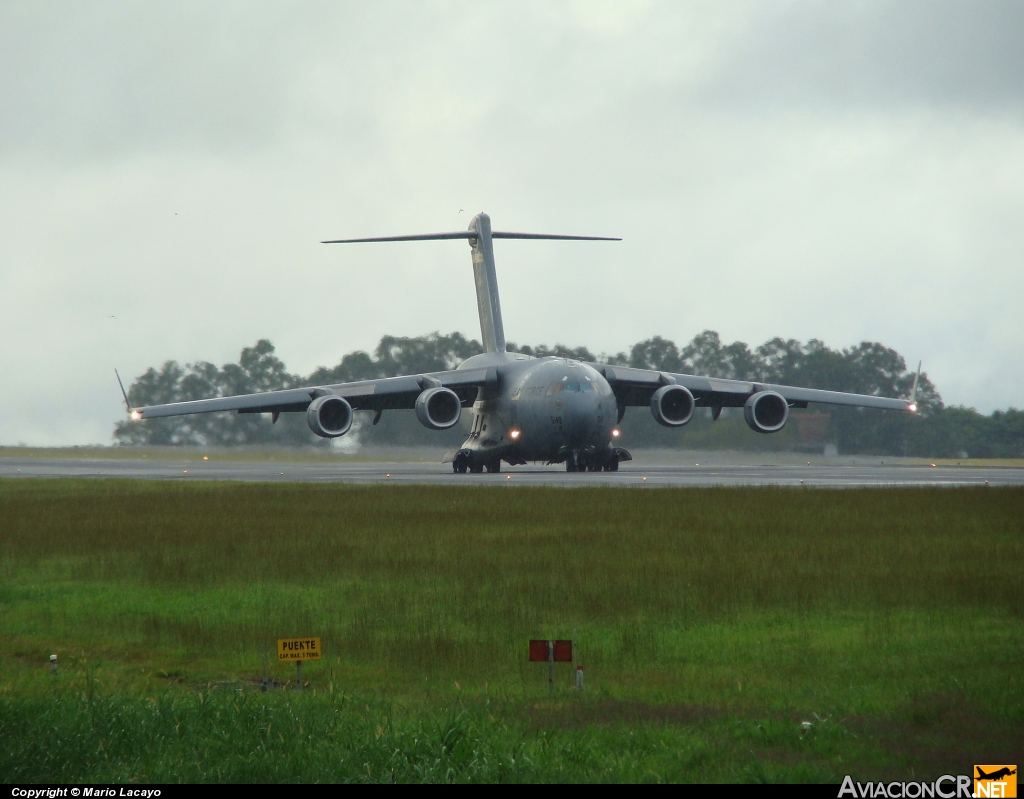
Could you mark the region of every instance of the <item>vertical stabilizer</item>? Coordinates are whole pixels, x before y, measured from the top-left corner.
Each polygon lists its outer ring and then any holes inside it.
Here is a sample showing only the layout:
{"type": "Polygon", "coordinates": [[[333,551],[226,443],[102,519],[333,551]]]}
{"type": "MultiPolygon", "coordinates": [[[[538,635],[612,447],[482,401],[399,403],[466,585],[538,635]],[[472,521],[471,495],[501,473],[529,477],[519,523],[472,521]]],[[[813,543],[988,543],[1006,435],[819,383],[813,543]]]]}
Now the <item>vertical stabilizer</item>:
{"type": "Polygon", "coordinates": [[[499,298],[493,249],[490,217],[485,213],[480,213],[471,220],[469,230],[477,235],[469,240],[471,246],[473,266],[483,347],[486,352],[504,352],[506,348],[499,298]]]}

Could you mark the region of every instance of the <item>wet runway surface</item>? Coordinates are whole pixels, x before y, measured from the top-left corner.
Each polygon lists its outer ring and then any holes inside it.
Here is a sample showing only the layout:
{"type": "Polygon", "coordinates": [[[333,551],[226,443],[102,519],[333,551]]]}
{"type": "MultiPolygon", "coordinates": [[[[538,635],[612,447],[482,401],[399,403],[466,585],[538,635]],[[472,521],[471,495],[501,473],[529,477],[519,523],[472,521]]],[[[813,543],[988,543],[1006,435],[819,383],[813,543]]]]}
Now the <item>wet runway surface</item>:
{"type": "Polygon", "coordinates": [[[257,482],[310,482],[364,484],[387,483],[463,485],[505,485],[656,487],[679,486],[751,486],[755,485],[845,487],[872,486],[917,486],[1024,485],[1024,468],[841,464],[785,465],[646,465],[640,460],[622,464],[619,473],[566,473],[563,466],[506,466],[500,474],[454,474],[450,465],[437,463],[225,460],[191,461],[89,458],[9,458],[0,458],[0,478],[59,477],[156,479],[161,480],[231,480],[257,482]]]}

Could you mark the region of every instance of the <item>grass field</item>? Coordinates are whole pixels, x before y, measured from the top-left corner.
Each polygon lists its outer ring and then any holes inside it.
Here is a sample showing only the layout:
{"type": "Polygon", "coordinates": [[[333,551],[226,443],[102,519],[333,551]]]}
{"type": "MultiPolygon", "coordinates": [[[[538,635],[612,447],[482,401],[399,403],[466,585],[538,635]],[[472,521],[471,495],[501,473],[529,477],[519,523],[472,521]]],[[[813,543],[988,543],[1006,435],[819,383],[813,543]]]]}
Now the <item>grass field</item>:
{"type": "Polygon", "coordinates": [[[5,781],[90,780],[511,780],[772,781],[923,778],[968,771],[973,763],[1018,762],[1024,750],[1024,489],[720,489],[636,490],[220,484],[9,479],[0,483],[0,774],[5,781]],[[282,684],[294,678],[294,667],[273,662],[275,640],[290,635],[321,635],[326,659],[304,667],[307,689],[258,692],[263,642],[269,646],[271,678],[282,684]],[[558,666],[555,694],[547,691],[545,665],[526,663],[528,638],[574,636],[588,683],[582,696],[570,689],[571,667],[558,666]],[[50,677],[46,661],[52,651],[60,655],[60,674],[50,677]]]}

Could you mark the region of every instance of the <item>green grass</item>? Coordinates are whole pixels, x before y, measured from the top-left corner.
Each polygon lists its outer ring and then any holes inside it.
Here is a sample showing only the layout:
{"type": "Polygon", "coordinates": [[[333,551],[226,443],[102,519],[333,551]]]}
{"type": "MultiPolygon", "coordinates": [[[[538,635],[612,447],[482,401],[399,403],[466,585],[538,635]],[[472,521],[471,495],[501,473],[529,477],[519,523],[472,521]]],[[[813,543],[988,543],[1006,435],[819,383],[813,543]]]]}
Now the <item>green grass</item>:
{"type": "MultiPolygon", "coordinates": [[[[717,780],[778,781],[935,776],[1024,753],[1024,590],[1022,580],[1024,489],[729,489],[636,490],[148,483],[128,481],[0,481],[0,740],[18,741],[0,754],[0,780],[717,780]],[[307,692],[252,690],[261,672],[262,643],[291,635],[320,635],[326,658],[303,668],[307,692]],[[548,696],[544,665],[525,662],[529,637],[570,637],[575,630],[588,685],[582,697],[569,690],[570,668],[559,665],[556,694],[548,696]],[[45,658],[57,651],[62,672],[49,677],[45,658]]],[[[270,663],[271,677],[282,683],[294,678],[294,667],[270,663]]]]}

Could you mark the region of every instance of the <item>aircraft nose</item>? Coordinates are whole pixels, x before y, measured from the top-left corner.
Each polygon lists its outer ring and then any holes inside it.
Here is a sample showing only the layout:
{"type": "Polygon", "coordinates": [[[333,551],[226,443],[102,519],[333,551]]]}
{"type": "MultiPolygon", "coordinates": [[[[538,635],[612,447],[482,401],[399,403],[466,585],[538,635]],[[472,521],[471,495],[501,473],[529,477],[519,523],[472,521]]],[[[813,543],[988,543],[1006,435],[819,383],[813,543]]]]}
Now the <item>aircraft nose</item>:
{"type": "Polygon", "coordinates": [[[575,443],[584,443],[592,437],[596,429],[597,423],[597,418],[600,413],[598,406],[600,399],[594,392],[581,392],[571,394],[564,408],[564,425],[570,439],[575,443]]]}

